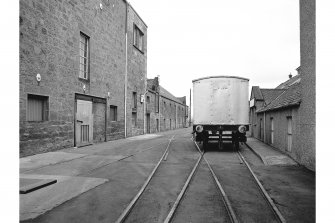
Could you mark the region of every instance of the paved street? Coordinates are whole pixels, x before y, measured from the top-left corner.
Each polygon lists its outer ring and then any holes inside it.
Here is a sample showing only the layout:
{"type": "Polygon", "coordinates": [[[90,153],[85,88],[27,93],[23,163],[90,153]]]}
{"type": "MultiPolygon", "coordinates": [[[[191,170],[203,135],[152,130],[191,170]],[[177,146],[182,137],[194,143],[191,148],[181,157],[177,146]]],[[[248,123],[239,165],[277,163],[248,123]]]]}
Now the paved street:
{"type": "MultiPolygon", "coordinates": [[[[20,194],[20,220],[24,222],[115,222],[122,215],[153,171],[157,167],[156,171],[147,185],[124,219],[125,222],[164,222],[197,162],[201,158],[199,165],[196,169],[184,194],[172,217],[172,222],[230,222],[229,212],[227,211],[226,204],[206,162],[210,165],[224,191],[239,222],[277,222],[276,217],[254,180],[252,176],[238,154],[230,144],[225,144],[223,150],[219,151],[214,143],[210,144],[209,149],[202,158],[191,137],[191,128],[186,128],[155,134],[147,135],[107,142],[80,148],[72,148],[24,158],[20,159],[20,176],[22,184],[26,179],[57,179],[57,183],[45,187],[26,194],[20,194]],[[161,160],[160,166],[156,164],[161,160]]],[[[315,174],[291,161],[282,154],[278,154],[280,160],[289,160],[285,164],[276,162],[264,163],[261,156],[243,144],[240,151],[287,222],[315,222],[315,174]]],[[[275,156],[270,160],[276,160],[275,156]]]]}

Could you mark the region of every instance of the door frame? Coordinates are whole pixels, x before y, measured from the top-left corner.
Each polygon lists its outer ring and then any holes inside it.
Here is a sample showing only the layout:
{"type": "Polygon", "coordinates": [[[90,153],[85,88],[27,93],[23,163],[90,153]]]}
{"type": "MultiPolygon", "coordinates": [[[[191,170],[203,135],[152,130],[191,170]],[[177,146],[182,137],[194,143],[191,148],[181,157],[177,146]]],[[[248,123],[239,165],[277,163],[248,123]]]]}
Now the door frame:
{"type": "MultiPolygon", "coordinates": [[[[107,102],[107,98],[98,97],[96,96],[78,93],[75,93],[74,96],[74,115],[73,113],[74,120],[73,126],[74,128],[73,140],[74,138],[74,147],[77,147],[76,138],[76,124],[77,120],[76,116],[77,110],[77,100],[81,100],[92,101],[92,109],[94,103],[101,103],[105,104],[105,140],[103,141],[107,142],[107,108],[108,104],[107,102]]],[[[94,117],[93,115],[93,119],[94,121],[94,117]]]]}

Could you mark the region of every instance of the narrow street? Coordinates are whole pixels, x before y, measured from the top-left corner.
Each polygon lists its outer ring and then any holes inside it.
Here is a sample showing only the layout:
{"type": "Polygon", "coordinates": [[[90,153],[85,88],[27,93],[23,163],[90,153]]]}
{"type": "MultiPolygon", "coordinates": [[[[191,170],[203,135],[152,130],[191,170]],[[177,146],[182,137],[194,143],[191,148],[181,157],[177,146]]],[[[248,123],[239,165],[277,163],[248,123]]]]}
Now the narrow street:
{"type": "MultiPolygon", "coordinates": [[[[55,178],[59,182],[26,194],[20,194],[20,220],[24,222],[115,222],[123,213],[138,193],[152,172],[157,167],[146,187],[123,220],[125,222],[164,222],[189,176],[201,155],[193,141],[190,127],[157,134],[145,135],[73,149],[67,149],[55,152],[65,154],[72,159],[63,158],[52,162],[38,162],[31,157],[25,160],[21,159],[21,167],[20,174],[26,177],[55,178]]],[[[218,179],[229,200],[239,222],[276,222],[276,218],[246,167],[230,144],[225,144],[222,151],[218,150],[216,144],[212,143],[202,158],[192,177],[183,197],[172,217],[172,222],[230,222],[225,202],[205,161],[207,160],[218,179]]],[[[287,222],[315,222],[315,173],[297,165],[265,165],[258,156],[243,144],[240,150],[273,201],[287,222]]]]}

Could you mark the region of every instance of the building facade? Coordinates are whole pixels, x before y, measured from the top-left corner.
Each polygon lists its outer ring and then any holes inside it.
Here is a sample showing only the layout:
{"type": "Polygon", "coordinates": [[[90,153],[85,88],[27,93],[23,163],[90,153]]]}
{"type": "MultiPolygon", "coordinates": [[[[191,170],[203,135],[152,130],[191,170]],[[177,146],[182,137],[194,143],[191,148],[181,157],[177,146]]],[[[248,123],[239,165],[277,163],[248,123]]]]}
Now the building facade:
{"type": "Polygon", "coordinates": [[[146,132],[149,133],[172,130],[174,129],[187,127],[189,125],[186,121],[188,117],[188,107],[186,104],[186,96],[182,97],[175,97],[163,87],[159,85],[158,77],[152,79],[148,79],[147,83],[146,106],[146,132]]]}
{"type": "Polygon", "coordinates": [[[298,125],[300,114],[301,94],[300,75],[291,78],[274,89],[262,89],[257,86],[253,86],[250,99],[250,112],[251,136],[256,138],[284,152],[296,160],[301,163],[299,159],[299,150],[300,146],[298,141],[300,132],[299,133],[298,125]]]}
{"type": "Polygon", "coordinates": [[[144,130],[144,106],[138,99],[145,93],[146,85],[146,51],[147,27],[132,7],[127,2],[122,0],[97,2],[92,0],[86,1],[40,1],[34,0],[28,1],[20,0],[20,101],[20,157],[24,156],[62,149],[68,147],[79,146],[141,134],[144,130]],[[132,126],[132,118],[134,116],[136,124],[132,126]]]}
{"type": "Polygon", "coordinates": [[[290,79],[276,87],[276,89],[261,89],[257,86],[252,87],[250,102],[250,113],[251,135],[265,142],[286,153],[298,162],[310,169],[315,171],[315,116],[316,112],[315,103],[315,82],[316,78],[315,71],[315,0],[300,0],[300,67],[296,68],[299,74],[293,77],[290,74],[290,79]]]}

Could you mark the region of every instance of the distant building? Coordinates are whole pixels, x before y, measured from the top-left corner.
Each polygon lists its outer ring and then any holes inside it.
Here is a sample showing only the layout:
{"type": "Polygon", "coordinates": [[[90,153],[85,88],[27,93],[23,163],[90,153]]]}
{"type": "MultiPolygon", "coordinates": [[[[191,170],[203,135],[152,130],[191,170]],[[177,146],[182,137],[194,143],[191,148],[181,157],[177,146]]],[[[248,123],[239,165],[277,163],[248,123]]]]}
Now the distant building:
{"type": "Polygon", "coordinates": [[[287,81],[279,85],[274,89],[264,89],[257,86],[252,87],[250,102],[250,122],[251,126],[250,131],[251,136],[259,139],[286,153],[301,164],[312,170],[315,170],[315,0],[301,1],[300,2],[300,48],[301,66],[297,68],[298,75],[294,76],[290,75],[287,81]]]}
{"type": "Polygon", "coordinates": [[[164,131],[180,128],[187,127],[188,123],[186,121],[188,117],[188,107],[186,104],[186,96],[182,97],[176,97],[159,85],[158,77],[147,80],[146,109],[147,128],[146,132],[149,133],[164,131]]]}
{"type": "Polygon", "coordinates": [[[144,104],[140,100],[146,91],[147,59],[147,27],[132,7],[125,0],[107,1],[56,1],[20,0],[20,44],[19,48],[20,62],[20,156],[24,156],[94,143],[127,137],[144,133],[144,104]]]}

